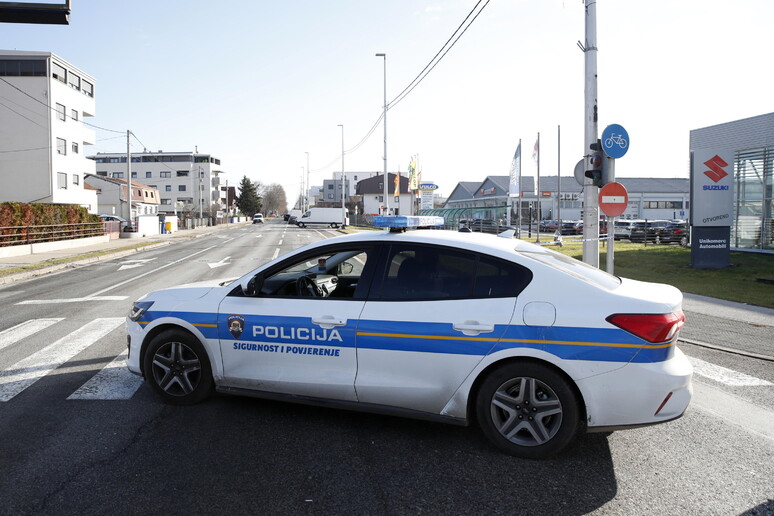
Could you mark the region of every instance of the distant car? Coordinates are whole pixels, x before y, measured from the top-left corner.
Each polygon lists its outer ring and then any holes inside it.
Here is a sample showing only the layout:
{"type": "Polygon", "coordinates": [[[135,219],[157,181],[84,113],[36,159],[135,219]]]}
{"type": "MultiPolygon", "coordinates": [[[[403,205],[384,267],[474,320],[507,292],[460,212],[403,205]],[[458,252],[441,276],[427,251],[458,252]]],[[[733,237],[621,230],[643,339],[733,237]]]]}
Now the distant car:
{"type": "Polygon", "coordinates": [[[582,234],[582,222],[574,221],[563,221],[561,228],[561,235],[574,235],[578,234],[579,226],[582,234]],[[580,226],[577,225],[580,224],[580,226]]]}
{"type": "Polygon", "coordinates": [[[539,222],[539,230],[544,232],[555,231],[558,227],[558,221],[554,220],[543,220],[539,222]]]}
{"type": "Polygon", "coordinates": [[[476,421],[485,436],[503,452],[527,458],[544,458],[562,451],[580,432],[616,430],[666,422],[681,417],[690,402],[692,366],[675,344],[684,321],[681,292],[672,286],[619,278],[567,256],[523,241],[483,234],[418,230],[401,232],[366,231],[313,243],[269,262],[231,282],[211,281],[155,291],[135,301],[127,318],[129,370],[141,376],[166,403],[191,405],[206,398],[212,391],[390,414],[464,425],[476,421]]]}
{"type": "Polygon", "coordinates": [[[123,217],[111,215],[102,214],[98,216],[103,220],[103,222],[119,222],[119,230],[123,231],[126,228],[131,229],[129,226],[129,222],[125,219],[123,217]]]}
{"type": "Polygon", "coordinates": [[[256,213],[253,217],[253,224],[261,223],[265,223],[264,222],[263,214],[259,213],[256,213]]]}
{"type": "Polygon", "coordinates": [[[630,240],[632,242],[655,243],[657,234],[660,229],[665,227],[671,223],[667,220],[654,220],[650,221],[641,221],[634,224],[631,231],[630,240]]]}
{"type": "Polygon", "coordinates": [[[496,221],[492,219],[474,219],[470,220],[460,220],[460,228],[466,228],[473,232],[479,232],[497,234],[507,230],[516,230],[515,226],[505,225],[501,225],[496,221]]]}
{"type": "Polygon", "coordinates": [[[626,220],[615,220],[614,237],[615,240],[622,240],[624,239],[629,240],[631,237],[631,232],[636,222],[642,222],[644,221],[626,220]]]}
{"type": "Polygon", "coordinates": [[[667,225],[658,229],[655,239],[656,243],[668,244],[671,243],[678,243],[684,247],[688,246],[688,226],[684,223],[670,223],[667,225]]]}

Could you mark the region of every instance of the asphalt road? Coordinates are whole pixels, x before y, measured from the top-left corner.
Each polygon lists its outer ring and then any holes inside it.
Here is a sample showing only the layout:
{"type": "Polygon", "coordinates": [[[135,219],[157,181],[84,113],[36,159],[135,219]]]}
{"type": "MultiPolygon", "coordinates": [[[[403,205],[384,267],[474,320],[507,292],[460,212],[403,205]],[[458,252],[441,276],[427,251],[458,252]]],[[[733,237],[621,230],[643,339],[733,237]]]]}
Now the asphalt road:
{"type": "Polygon", "coordinates": [[[275,256],[335,233],[269,223],[235,228],[122,259],[91,264],[0,289],[0,514],[181,514],[206,513],[333,514],[774,514],[774,369],[772,363],[687,345],[682,347],[696,366],[694,401],[683,419],[657,427],[584,436],[557,458],[546,461],[526,461],[503,455],[489,445],[477,429],[244,398],[218,396],[192,407],[164,406],[138,378],[124,376],[119,356],[127,348],[122,320],[134,299],[151,290],[187,282],[239,276],[275,256]]]}

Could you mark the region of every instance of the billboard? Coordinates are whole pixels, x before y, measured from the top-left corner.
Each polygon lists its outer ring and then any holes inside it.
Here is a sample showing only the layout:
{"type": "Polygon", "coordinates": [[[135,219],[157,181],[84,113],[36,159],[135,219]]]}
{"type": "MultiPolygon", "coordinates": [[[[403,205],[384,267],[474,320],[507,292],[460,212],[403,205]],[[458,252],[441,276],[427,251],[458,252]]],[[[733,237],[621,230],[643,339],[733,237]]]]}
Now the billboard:
{"type": "Polygon", "coordinates": [[[732,225],[734,202],[734,151],[730,149],[695,149],[692,158],[691,183],[692,198],[690,219],[692,226],[707,227],[728,227],[732,225]]]}

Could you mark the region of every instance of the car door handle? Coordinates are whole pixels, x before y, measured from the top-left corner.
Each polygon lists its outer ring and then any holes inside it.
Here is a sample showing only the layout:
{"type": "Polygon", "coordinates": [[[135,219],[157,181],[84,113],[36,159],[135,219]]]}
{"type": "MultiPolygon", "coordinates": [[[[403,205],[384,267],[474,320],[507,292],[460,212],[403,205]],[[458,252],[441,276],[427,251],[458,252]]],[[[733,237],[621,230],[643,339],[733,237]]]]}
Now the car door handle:
{"type": "Polygon", "coordinates": [[[476,321],[466,321],[463,323],[454,323],[453,326],[454,329],[461,332],[466,335],[477,335],[483,333],[488,333],[494,331],[494,325],[488,324],[483,324],[476,321]]]}
{"type": "Polygon", "coordinates": [[[327,316],[312,317],[312,323],[318,325],[325,329],[329,329],[333,328],[337,326],[342,326],[346,324],[346,319],[339,319],[332,316],[326,315],[327,316]]]}

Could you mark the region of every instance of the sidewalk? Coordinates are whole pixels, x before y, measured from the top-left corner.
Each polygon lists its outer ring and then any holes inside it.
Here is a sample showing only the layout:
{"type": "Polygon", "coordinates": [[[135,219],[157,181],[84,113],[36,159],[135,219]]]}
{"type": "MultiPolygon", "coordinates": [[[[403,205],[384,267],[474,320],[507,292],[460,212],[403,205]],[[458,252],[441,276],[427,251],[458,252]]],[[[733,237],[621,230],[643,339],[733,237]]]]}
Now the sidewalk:
{"type": "MultiPolygon", "coordinates": [[[[750,305],[685,293],[683,307],[686,317],[686,324],[680,335],[682,341],[699,345],[704,345],[774,361],[774,310],[750,305]]],[[[75,248],[0,259],[0,286],[14,283],[76,265],[117,258],[170,244],[182,238],[194,238],[204,236],[214,232],[242,226],[246,223],[202,227],[191,230],[182,230],[174,233],[134,239],[117,239],[102,243],[75,248]],[[38,268],[11,274],[1,275],[4,268],[32,266],[38,268]],[[94,256],[83,256],[89,253],[106,253],[94,256]],[[135,247],[139,244],[146,244],[141,247],[135,247]]]]}
{"type": "Polygon", "coordinates": [[[0,286],[22,281],[69,267],[77,265],[118,258],[171,244],[182,239],[201,237],[214,232],[243,226],[248,223],[234,223],[215,226],[204,226],[189,230],[180,230],[174,233],[153,235],[147,237],[116,239],[100,243],[65,249],[48,251],[20,256],[0,258],[0,286]],[[22,267],[30,269],[8,274],[2,274],[3,270],[22,267]]]}

